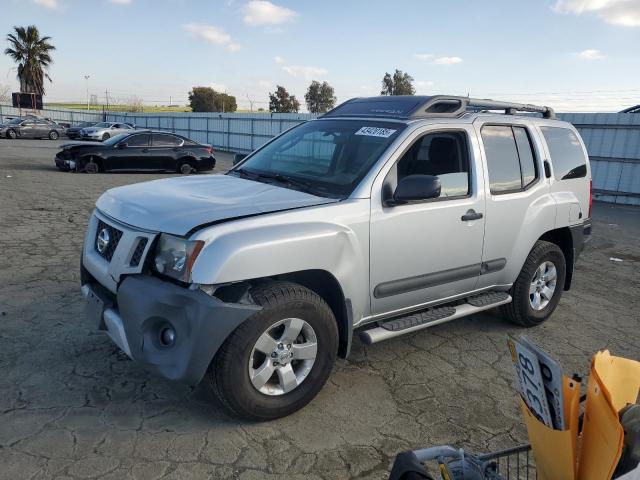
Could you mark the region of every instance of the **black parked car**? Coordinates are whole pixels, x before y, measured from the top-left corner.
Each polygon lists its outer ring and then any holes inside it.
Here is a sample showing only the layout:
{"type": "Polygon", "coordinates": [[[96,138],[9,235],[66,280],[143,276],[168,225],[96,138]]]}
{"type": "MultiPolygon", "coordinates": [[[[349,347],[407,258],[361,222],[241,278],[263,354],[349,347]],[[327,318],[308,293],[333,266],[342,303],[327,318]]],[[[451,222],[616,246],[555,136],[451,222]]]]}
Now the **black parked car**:
{"type": "Polygon", "coordinates": [[[212,154],[213,150],[210,146],[201,144],[187,138],[172,133],[145,131],[137,131],[133,133],[119,134],[99,144],[85,142],[62,145],[62,150],[56,155],[55,162],[57,167],[62,170],[83,171],[90,173],[123,170],[135,171],[144,170],[178,172],[184,174],[213,169],[216,161],[212,154]]]}
{"type": "Polygon", "coordinates": [[[97,122],[88,122],[84,121],[86,122],[81,122],[70,127],[66,129],[66,134],[69,139],[81,138],[80,130],[83,128],[95,126],[97,122]]]}
{"type": "Polygon", "coordinates": [[[65,133],[64,127],[51,120],[33,116],[28,116],[24,117],[20,117],[9,120],[7,123],[0,125],[0,137],[4,137],[12,139],[19,138],[48,138],[52,140],[56,140],[65,133]]]}

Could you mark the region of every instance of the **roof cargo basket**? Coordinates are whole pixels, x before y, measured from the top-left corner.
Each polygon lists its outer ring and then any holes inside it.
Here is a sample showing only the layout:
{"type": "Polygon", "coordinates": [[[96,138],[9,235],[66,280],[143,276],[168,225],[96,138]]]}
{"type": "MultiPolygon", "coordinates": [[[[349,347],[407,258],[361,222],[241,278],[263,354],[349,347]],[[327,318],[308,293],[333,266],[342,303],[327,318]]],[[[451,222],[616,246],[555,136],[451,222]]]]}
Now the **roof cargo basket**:
{"type": "Polygon", "coordinates": [[[459,117],[468,111],[489,110],[502,110],[506,114],[514,114],[518,112],[530,112],[542,114],[544,118],[555,118],[554,111],[550,107],[473,98],[457,96],[437,95],[433,96],[385,96],[362,98],[356,98],[346,101],[327,113],[322,117],[374,117],[404,119],[411,119],[435,117],[459,117]]]}

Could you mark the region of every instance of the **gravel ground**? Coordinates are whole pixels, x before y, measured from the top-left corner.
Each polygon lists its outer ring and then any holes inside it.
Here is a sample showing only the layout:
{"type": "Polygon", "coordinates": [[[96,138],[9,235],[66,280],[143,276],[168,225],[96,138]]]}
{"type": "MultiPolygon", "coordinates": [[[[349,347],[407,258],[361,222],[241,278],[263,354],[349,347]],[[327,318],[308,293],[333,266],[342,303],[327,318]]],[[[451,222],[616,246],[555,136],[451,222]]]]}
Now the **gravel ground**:
{"type": "MultiPolygon", "coordinates": [[[[78,261],[87,220],[97,197],[110,187],[158,178],[167,174],[74,174],[58,172],[52,164],[58,142],[1,139],[0,144],[0,466],[0,479],[34,478],[239,478],[243,479],[284,478],[292,479],[385,478],[394,455],[399,451],[445,443],[486,451],[511,446],[527,439],[511,384],[512,372],[504,337],[523,332],[492,314],[482,314],[444,324],[410,336],[367,347],[356,340],[350,360],[338,364],[325,388],[307,408],[287,418],[267,423],[245,423],[225,415],[214,402],[206,386],[186,388],[152,376],[129,360],[87,319],[79,289],[78,261]]],[[[591,354],[606,347],[617,355],[639,358],[640,208],[595,204],[594,237],[577,266],[572,291],[565,293],[554,316],[541,327],[525,331],[532,339],[562,361],[566,371],[586,374],[591,354]]],[[[230,155],[218,155],[220,171],[230,166],[230,155]]]]}

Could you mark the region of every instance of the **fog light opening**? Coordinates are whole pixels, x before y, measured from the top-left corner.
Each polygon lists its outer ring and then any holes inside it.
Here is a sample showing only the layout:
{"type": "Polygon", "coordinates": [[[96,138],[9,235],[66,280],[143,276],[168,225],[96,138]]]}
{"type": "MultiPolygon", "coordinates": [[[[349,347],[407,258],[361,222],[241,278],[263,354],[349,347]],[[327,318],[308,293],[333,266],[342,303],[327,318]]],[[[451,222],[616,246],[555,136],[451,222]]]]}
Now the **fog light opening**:
{"type": "Polygon", "coordinates": [[[160,344],[164,347],[168,347],[172,346],[175,342],[176,337],[176,333],[173,327],[169,326],[163,327],[160,331],[159,336],[160,344]]]}

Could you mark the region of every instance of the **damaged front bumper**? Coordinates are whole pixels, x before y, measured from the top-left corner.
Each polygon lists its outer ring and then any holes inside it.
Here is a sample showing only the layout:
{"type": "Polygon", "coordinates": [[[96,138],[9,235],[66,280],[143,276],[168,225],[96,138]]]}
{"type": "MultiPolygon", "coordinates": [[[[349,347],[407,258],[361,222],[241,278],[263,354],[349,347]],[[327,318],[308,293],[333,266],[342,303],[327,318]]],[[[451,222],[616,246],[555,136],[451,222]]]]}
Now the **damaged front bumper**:
{"type": "Polygon", "coordinates": [[[215,354],[229,335],[250,316],[260,310],[260,306],[226,303],[199,290],[192,290],[146,275],[129,275],[120,283],[115,296],[99,284],[91,282],[88,273],[82,268],[82,293],[87,298],[90,314],[97,322],[100,330],[104,330],[122,351],[149,370],[168,379],[194,385],[201,380],[215,354]]]}

